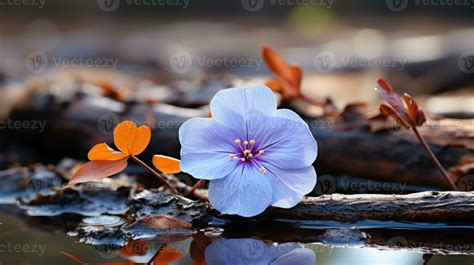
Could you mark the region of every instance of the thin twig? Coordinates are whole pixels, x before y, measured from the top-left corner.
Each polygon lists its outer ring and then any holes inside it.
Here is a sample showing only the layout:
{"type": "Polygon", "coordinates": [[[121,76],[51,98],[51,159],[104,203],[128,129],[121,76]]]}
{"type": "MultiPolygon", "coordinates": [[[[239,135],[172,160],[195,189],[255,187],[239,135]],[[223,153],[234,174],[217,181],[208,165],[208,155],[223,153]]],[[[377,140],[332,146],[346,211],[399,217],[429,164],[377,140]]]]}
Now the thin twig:
{"type": "Polygon", "coordinates": [[[444,178],[450,185],[452,189],[456,191],[458,190],[455,184],[449,176],[435,155],[432,151],[425,139],[423,138],[415,126],[412,127],[412,128],[417,137],[430,157],[436,165],[439,170],[444,178]]]}
{"type": "Polygon", "coordinates": [[[166,179],[157,172],[150,167],[145,163],[132,154],[130,157],[132,160],[146,169],[152,174],[165,186],[173,193],[175,194],[179,194],[177,190],[173,187],[171,185],[166,179]]]}
{"type": "Polygon", "coordinates": [[[188,193],[188,196],[192,194],[198,189],[201,188],[205,183],[207,181],[202,179],[200,180],[193,185],[188,193]]]}

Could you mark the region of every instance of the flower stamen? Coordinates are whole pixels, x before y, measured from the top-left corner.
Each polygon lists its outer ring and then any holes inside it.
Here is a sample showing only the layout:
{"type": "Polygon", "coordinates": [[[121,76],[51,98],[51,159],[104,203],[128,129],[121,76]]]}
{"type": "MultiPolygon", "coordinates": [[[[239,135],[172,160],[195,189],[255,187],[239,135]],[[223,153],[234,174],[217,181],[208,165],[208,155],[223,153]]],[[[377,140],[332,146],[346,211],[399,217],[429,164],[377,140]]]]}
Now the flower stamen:
{"type": "Polygon", "coordinates": [[[258,168],[261,173],[265,174],[267,173],[267,169],[260,164],[258,160],[253,159],[263,155],[266,152],[262,149],[258,150],[254,150],[255,144],[256,146],[256,141],[253,139],[249,140],[251,141],[246,140],[242,141],[241,139],[236,139],[235,138],[234,143],[239,146],[240,152],[233,153],[229,154],[230,158],[234,160],[239,160],[243,162],[250,162],[258,168]]]}

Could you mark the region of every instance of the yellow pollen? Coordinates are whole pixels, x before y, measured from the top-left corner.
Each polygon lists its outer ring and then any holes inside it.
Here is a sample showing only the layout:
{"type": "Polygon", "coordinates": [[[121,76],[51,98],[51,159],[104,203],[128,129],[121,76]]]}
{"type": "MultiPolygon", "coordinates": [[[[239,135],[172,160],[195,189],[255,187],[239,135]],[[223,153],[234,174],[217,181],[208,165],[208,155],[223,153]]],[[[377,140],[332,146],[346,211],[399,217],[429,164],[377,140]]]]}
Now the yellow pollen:
{"type": "Polygon", "coordinates": [[[237,139],[233,142],[236,144],[240,145],[241,144],[241,140],[239,139],[237,139]]]}
{"type": "Polygon", "coordinates": [[[261,173],[266,174],[267,172],[267,170],[263,167],[261,167],[260,170],[261,173]]]}
{"type": "Polygon", "coordinates": [[[244,141],[244,144],[245,146],[249,144],[249,142],[248,141],[244,141]]]}
{"type": "Polygon", "coordinates": [[[250,153],[249,152],[248,157],[252,158],[250,157],[253,157],[253,155],[254,154],[250,153]]]}
{"type": "Polygon", "coordinates": [[[244,163],[245,159],[246,158],[241,158],[241,162],[242,160],[244,163]]]}
{"type": "Polygon", "coordinates": [[[251,151],[246,149],[245,151],[244,149],[244,154],[250,154],[251,152],[251,151]]]}
{"type": "Polygon", "coordinates": [[[262,155],[266,152],[264,150],[260,150],[257,152],[261,155],[262,155]]]}
{"type": "Polygon", "coordinates": [[[250,140],[250,144],[253,145],[255,144],[255,140],[251,139],[253,140],[250,140]]]}

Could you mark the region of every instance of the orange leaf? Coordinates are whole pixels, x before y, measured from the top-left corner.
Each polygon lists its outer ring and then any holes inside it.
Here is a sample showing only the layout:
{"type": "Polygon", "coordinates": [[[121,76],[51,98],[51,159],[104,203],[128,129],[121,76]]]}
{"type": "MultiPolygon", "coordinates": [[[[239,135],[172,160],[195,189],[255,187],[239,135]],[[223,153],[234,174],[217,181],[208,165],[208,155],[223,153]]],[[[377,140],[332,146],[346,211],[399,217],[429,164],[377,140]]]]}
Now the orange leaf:
{"type": "Polygon", "coordinates": [[[167,246],[164,246],[159,252],[159,253],[154,259],[154,263],[152,264],[159,265],[166,265],[171,263],[181,257],[181,253],[178,251],[174,249],[167,246]]]}
{"type": "Polygon", "coordinates": [[[128,154],[127,154],[120,152],[114,150],[105,143],[101,143],[96,145],[89,151],[88,156],[89,160],[93,161],[98,160],[111,160],[109,161],[119,160],[123,158],[128,157],[128,154]]]}
{"type": "Polygon", "coordinates": [[[295,99],[301,97],[300,86],[302,78],[302,71],[300,67],[290,65],[281,57],[270,47],[266,45],[262,45],[262,55],[267,65],[273,73],[277,75],[281,80],[277,80],[280,84],[275,83],[275,80],[272,80],[268,83],[271,85],[270,88],[275,89],[275,85],[279,86],[275,91],[280,92],[285,99],[295,99]]]}
{"type": "Polygon", "coordinates": [[[299,88],[301,81],[302,76],[302,72],[299,67],[290,65],[281,57],[270,47],[266,45],[262,45],[262,54],[265,61],[268,66],[274,73],[294,86],[299,88]]]}
{"type": "Polygon", "coordinates": [[[419,107],[416,101],[409,95],[405,93],[403,97],[404,102],[405,102],[408,113],[410,117],[414,122],[416,126],[421,126],[426,120],[424,113],[419,107]]]}
{"type": "Polygon", "coordinates": [[[180,165],[180,160],[170,157],[162,155],[154,155],[152,161],[153,165],[160,171],[165,174],[176,173],[177,173],[181,172],[180,165]]]}
{"type": "Polygon", "coordinates": [[[378,81],[379,86],[383,89],[388,93],[392,93],[393,92],[393,88],[392,87],[385,79],[381,78],[379,78],[378,81]]]}
{"type": "Polygon", "coordinates": [[[409,129],[410,127],[409,123],[404,119],[394,110],[390,107],[384,104],[381,104],[379,108],[381,113],[385,114],[384,115],[393,119],[397,122],[397,124],[404,128],[409,129]]]}
{"type": "Polygon", "coordinates": [[[151,137],[151,132],[149,127],[145,125],[138,127],[133,122],[129,121],[124,121],[117,125],[114,131],[114,142],[118,149],[124,153],[132,155],[137,155],[144,151],[150,141],[151,137]]]}
{"type": "Polygon", "coordinates": [[[120,172],[127,167],[127,158],[124,158],[120,160],[104,160],[92,161],[85,164],[78,169],[73,176],[66,187],[69,187],[75,184],[80,183],[97,180],[108,177],[115,174],[120,172]]]}

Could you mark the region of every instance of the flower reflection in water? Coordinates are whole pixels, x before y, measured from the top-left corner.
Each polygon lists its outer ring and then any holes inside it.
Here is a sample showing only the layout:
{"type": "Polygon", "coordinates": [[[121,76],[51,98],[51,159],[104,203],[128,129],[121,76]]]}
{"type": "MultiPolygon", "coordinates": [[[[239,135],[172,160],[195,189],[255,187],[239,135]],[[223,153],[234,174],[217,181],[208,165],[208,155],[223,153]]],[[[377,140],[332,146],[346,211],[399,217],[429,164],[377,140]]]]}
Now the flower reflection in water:
{"type": "Polygon", "coordinates": [[[312,250],[305,248],[301,243],[268,244],[262,241],[253,239],[231,239],[219,238],[207,247],[205,253],[205,257],[207,265],[258,265],[262,264],[283,265],[311,265],[316,264],[316,255],[312,250]]]}

